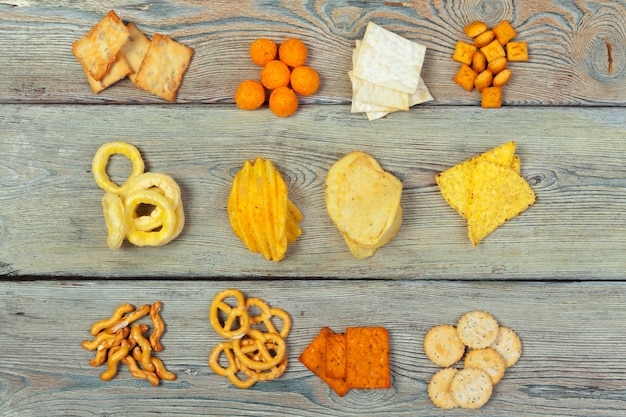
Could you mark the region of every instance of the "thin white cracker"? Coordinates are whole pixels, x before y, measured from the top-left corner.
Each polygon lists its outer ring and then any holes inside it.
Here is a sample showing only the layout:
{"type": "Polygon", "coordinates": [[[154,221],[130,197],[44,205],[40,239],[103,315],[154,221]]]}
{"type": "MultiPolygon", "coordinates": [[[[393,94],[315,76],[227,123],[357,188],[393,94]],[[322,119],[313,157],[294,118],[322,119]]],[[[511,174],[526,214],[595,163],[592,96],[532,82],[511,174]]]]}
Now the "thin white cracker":
{"type": "Polygon", "coordinates": [[[407,93],[412,95],[417,89],[420,75],[426,51],[426,47],[385,29],[369,21],[364,37],[360,46],[357,59],[354,68],[354,75],[371,83],[407,93]]]}

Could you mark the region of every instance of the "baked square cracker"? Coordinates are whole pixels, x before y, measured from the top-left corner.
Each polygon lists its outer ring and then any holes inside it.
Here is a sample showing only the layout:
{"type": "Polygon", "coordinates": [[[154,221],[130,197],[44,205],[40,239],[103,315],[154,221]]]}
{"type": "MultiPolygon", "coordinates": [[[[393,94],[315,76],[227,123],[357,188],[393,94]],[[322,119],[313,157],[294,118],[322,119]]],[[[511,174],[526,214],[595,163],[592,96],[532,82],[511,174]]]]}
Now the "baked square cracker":
{"type": "Polygon", "coordinates": [[[346,378],[347,362],[346,354],[347,342],[345,334],[338,334],[336,333],[327,335],[326,350],[326,376],[333,378],[346,378]]]}
{"type": "Polygon", "coordinates": [[[391,384],[390,372],[389,343],[388,331],[383,327],[350,327],[346,329],[347,343],[347,367],[346,382],[350,388],[370,389],[375,388],[389,388],[391,384]]]}
{"type": "Polygon", "coordinates": [[[194,51],[190,48],[175,41],[166,36],[159,34],[155,34],[151,41],[141,66],[135,77],[135,82],[136,86],[171,102],[175,100],[179,88],[184,74],[189,64],[194,51]]]}
{"type": "Polygon", "coordinates": [[[84,36],[72,44],[72,52],[85,69],[96,81],[100,81],[107,73],[110,67],[117,59],[118,54],[130,35],[129,31],[112,9],[102,20],[98,23],[84,36]]]}
{"type": "Polygon", "coordinates": [[[121,80],[131,73],[131,69],[124,57],[120,54],[117,60],[110,66],[109,70],[101,80],[95,80],[87,70],[83,67],[85,74],[92,90],[96,94],[121,80]]]}
{"type": "Polygon", "coordinates": [[[304,364],[307,368],[330,386],[338,395],[343,397],[349,390],[350,388],[345,379],[337,378],[331,378],[326,375],[326,349],[328,336],[335,333],[328,327],[323,327],[320,332],[307,348],[303,351],[299,357],[299,361],[304,364]]]}
{"type": "Polygon", "coordinates": [[[127,25],[130,35],[126,44],[122,47],[121,52],[130,67],[131,72],[127,77],[134,83],[136,74],[140,68],[150,44],[150,39],[145,35],[132,23],[128,23],[127,25]]]}

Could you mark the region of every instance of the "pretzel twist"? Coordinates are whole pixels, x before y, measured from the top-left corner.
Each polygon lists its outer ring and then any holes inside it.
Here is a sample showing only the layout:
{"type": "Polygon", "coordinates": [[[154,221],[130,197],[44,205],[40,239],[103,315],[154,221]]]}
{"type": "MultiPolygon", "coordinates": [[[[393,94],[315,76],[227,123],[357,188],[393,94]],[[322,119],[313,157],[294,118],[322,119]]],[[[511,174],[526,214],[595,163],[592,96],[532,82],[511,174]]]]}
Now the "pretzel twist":
{"type": "Polygon", "coordinates": [[[210,312],[210,322],[217,333],[221,336],[227,339],[234,339],[243,337],[247,333],[250,328],[250,318],[246,310],[246,304],[242,293],[235,289],[228,289],[220,292],[214,299],[211,305],[210,312]],[[234,307],[230,305],[225,301],[228,298],[235,298],[237,303],[234,307]],[[225,313],[226,317],[222,325],[219,317],[220,312],[225,313]]]}
{"type": "Polygon", "coordinates": [[[248,298],[246,301],[246,308],[250,317],[250,321],[251,325],[263,323],[268,333],[278,333],[281,337],[286,338],[291,328],[291,318],[284,310],[276,308],[270,308],[268,304],[262,300],[257,298],[248,298]],[[272,321],[272,317],[278,317],[282,322],[282,328],[278,332],[272,321]],[[250,315],[250,309],[254,307],[258,308],[262,313],[258,315],[250,315]]]}
{"type": "Polygon", "coordinates": [[[209,364],[212,370],[218,375],[227,377],[232,384],[238,388],[248,388],[255,384],[257,380],[250,378],[244,379],[240,379],[237,375],[239,371],[232,348],[232,342],[222,342],[214,348],[209,357],[209,364]],[[227,368],[222,367],[219,362],[222,352],[226,357],[228,364],[227,368]]]}

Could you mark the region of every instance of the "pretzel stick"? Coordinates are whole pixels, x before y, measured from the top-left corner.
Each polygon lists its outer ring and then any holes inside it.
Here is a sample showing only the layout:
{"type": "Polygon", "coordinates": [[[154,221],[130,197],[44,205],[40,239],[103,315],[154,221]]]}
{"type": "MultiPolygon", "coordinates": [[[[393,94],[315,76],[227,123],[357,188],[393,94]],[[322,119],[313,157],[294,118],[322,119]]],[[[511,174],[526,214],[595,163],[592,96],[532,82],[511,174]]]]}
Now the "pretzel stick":
{"type": "Polygon", "coordinates": [[[138,324],[132,326],[130,333],[130,337],[131,337],[137,342],[138,346],[133,349],[133,351],[140,349],[141,351],[140,362],[144,369],[151,372],[155,371],[154,365],[152,363],[150,359],[152,349],[149,340],[144,337],[142,333],[145,325],[136,325],[138,324]]]}
{"type": "Polygon", "coordinates": [[[144,305],[119,320],[111,326],[106,329],[106,332],[110,333],[114,333],[120,329],[128,326],[135,321],[143,317],[149,313],[150,309],[150,304],[144,305]]]}
{"type": "Polygon", "coordinates": [[[118,363],[128,355],[129,345],[127,340],[123,340],[120,346],[117,346],[111,349],[107,362],[108,370],[100,374],[100,378],[105,381],[112,379],[116,375],[118,367],[118,363]]]}
{"type": "Polygon", "coordinates": [[[111,318],[98,321],[91,327],[91,333],[94,337],[101,331],[111,326],[120,320],[124,314],[128,313],[134,310],[136,308],[130,304],[122,304],[116,308],[111,318]]]}
{"type": "Polygon", "coordinates": [[[149,314],[153,323],[153,331],[149,338],[152,349],[156,352],[160,352],[162,350],[162,346],[159,340],[164,332],[165,325],[164,322],[160,316],[159,313],[162,307],[162,303],[158,301],[151,305],[149,314]]]}
{"type": "Polygon", "coordinates": [[[159,386],[159,379],[157,375],[153,372],[151,372],[140,369],[135,359],[132,356],[128,355],[121,361],[127,364],[130,372],[133,376],[137,378],[146,379],[154,386],[159,386]]]}

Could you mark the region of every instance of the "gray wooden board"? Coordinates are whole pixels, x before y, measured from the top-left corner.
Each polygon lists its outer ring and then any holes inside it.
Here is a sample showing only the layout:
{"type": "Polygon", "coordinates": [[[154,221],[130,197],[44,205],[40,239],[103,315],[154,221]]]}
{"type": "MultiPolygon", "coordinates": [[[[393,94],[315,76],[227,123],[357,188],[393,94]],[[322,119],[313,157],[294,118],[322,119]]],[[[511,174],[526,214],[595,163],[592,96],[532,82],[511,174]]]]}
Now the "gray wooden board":
{"type": "MultiPolygon", "coordinates": [[[[361,115],[350,114],[347,106],[307,106],[292,117],[263,123],[272,116],[267,109],[247,113],[225,106],[43,106],[23,105],[1,107],[0,159],[0,271],[3,275],[150,276],[187,277],[237,277],[256,276],[418,279],[427,278],[477,279],[519,278],[542,279],[607,279],[624,277],[626,243],[626,181],[623,109],[506,108],[488,112],[472,107],[420,107],[369,124],[361,115]],[[103,192],[96,184],[91,173],[91,160],[98,147],[108,141],[126,141],[139,147],[149,171],[168,173],[181,184],[187,221],[183,234],[162,248],[138,248],[126,243],[118,252],[106,247],[106,229],[100,203],[103,192]],[[403,182],[404,223],[395,239],[368,260],[355,260],[326,213],[323,182],[328,168],[343,155],[354,150],[366,151],[403,182]],[[446,204],[435,182],[435,174],[449,167],[509,140],[516,140],[523,172],[539,198],[534,206],[495,231],[475,249],[468,240],[465,220],[446,204]],[[269,158],[279,168],[289,187],[290,198],[303,211],[302,236],[290,246],[284,260],[274,264],[247,250],[232,231],[225,208],[232,178],[244,161],[258,156],[269,158]]],[[[112,177],[123,179],[131,165],[121,159],[112,161],[112,177]]]]}
{"type": "Polygon", "coordinates": [[[4,282],[0,287],[0,414],[7,417],[49,415],[186,415],[255,416],[264,415],[333,416],[393,414],[399,416],[477,415],[540,416],[616,416],[626,408],[626,329],[622,323],[626,312],[626,288],[624,283],[505,283],[426,281],[219,281],[82,281],[4,282]],[[426,391],[430,378],[439,368],[428,360],[421,345],[427,329],[438,324],[455,324],[463,313],[478,309],[491,312],[501,325],[515,329],[523,342],[523,353],[519,363],[508,369],[487,406],[473,413],[466,410],[441,411],[432,406],[426,391]],[[287,339],[289,364],[286,372],[279,380],[260,382],[248,390],[234,388],[225,378],[215,375],[206,364],[210,350],[223,339],[212,329],[208,317],[211,300],[220,290],[233,287],[242,291],[245,297],[258,297],[290,314],[294,323],[287,339]],[[109,317],[117,305],[128,302],[136,306],[161,300],[166,331],[161,340],[165,349],[157,354],[178,378],[154,388],[145,380],[133,379],[124,365],[113,380],[105,383],[98,378],[103,369],[88,366],[93,353],[83,349],[80,342],[91,339],[89,328],[96,321],[109,317]],[[324,325],[339,333],[349,326],[379,326],[385,326],[390,332],[392,388],[387,390],[353,390],[341,399],[299,362],[297,357],[324,325]]]}
{"type": "Polygon", "coordinates": [[[623,92],[626,87],[626,60],[623,25],[626,7],[623,1],[599,0],[591,2],[549,2],[533,0],[478,2],[402,2],[406,7],[394,7],[381,0],[375,1],[320,0],[309,2],[240,2],[235,8],[230,0],[208,2],[163,0],[149,2],[104,4],[93,0],[79,2],[6,0],[0,3],[0,66],[3,70],[0,80],[0,102],[23,103],[59,102],[98,103],[123,102],[133,104],[144,102],[161,103],[160,99],[136,88],[127,79],[97,95],[91,92],[79,64],[71,52],[71,43],[86,34],[112,7],[125,22],[133,22],[150,37],[156,33],[165,34],[194,49],[194,56],[179,93],[179,102],[232,103],[236,84],[245,79],[258,79],[260,70],[248,57],[249,43],[262,36],[279,42],[291,36],[304,40],[310,50],[306,63],[319,71],[322,82],[320,91],[302,101],[325,103],[350,103],[351,88],[347,73],[351,67],[351,52],[356,40],[363,37],[367,23],[372,21],[428,48],[422,73],[438,104],[478,105],[481,94],[466,92],[452,81],[460,64],[451,60],[456,41],[472,42],[463,32],[463,26],[479,19],[491,27],[508,18],[519,34],[514,40],[528,42],[530,62],[512,63],[513,77],[505,89],[504,100],[509,105],[564,105],[623,106],[626,101],[623,92]]]}

